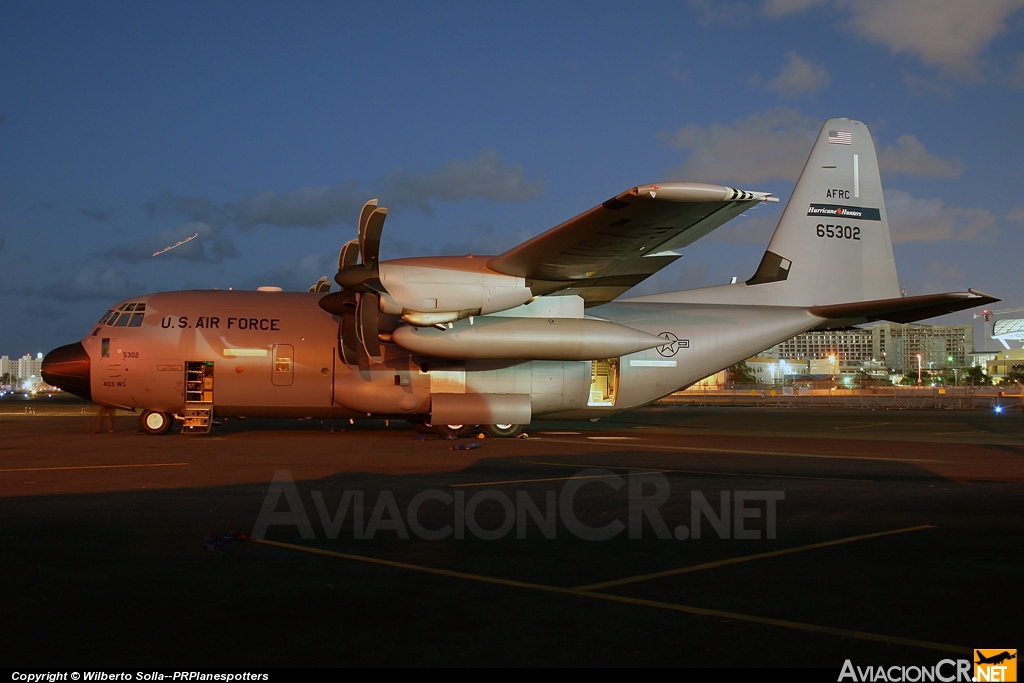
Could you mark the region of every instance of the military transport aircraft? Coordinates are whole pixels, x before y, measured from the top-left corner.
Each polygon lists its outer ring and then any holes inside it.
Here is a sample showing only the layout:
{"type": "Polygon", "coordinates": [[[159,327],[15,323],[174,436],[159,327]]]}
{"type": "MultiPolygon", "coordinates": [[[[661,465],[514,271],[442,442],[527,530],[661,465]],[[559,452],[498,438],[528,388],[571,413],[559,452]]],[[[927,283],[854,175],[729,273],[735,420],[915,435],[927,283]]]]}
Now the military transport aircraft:
{"type": "Polygon", "coordinates": [[[104,406],[141,411],[141,427],[150,434],[164,434],[180,419],[183,433],[209,432],[213,417],[401,418],[451,433],[480,426],[494,436],[513,436],[534,419],[593,419],[645,405],[806,330],[841,328],[876,320],[908,322],[998,301],[975,291],[900,297],[874,144],[864,123],[838,117],[825,122],[756,273],[745,282],[624,299],[616,297],[680,257],[679,250],[761,201],[778,201],[769,194],[696,183],[666,183],[637,186],[500,255],[377,259],[386,210],[371,199],[360,214],[358,237],[342,247],[334,293],[325,277],[307,292],[212,290],[137,295],[110,308],[82,341],[52,350],[43,360],[45,381],[104,406]]]}

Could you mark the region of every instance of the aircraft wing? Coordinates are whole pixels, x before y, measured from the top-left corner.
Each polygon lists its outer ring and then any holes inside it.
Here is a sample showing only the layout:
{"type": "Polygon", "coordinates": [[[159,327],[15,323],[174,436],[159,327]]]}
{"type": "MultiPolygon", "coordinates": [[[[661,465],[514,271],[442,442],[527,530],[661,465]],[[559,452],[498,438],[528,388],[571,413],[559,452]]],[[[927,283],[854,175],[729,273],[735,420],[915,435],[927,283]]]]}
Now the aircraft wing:
{"type": "Polygon", "coordinates": [[[610,301],[680,257],[674,250],[684,247],[762,201],[779,201],[769,193],[744,191],[722,186],[694,183],[664,183],[635,187],[488,261],[488,267],[494,271],[526,278],[535,293],[579,294],[589,307],[610,301]]]}

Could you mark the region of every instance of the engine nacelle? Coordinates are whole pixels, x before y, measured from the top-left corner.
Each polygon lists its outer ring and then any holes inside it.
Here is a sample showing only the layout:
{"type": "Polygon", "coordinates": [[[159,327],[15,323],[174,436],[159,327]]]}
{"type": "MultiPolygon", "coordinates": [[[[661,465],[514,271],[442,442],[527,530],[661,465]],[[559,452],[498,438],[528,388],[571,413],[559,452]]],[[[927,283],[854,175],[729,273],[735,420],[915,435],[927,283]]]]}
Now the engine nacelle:
{"type": "Polygon", "coordinates": [[[472,316],[488,314],[517,307],[535,297],[523,278],[495,272],[487,268],[486,263],[489,257],[433,257],[390,260],[379,263],[379,279],[386,292],[380,297],[380,310],[387,315],[401,315],[407,324],[422,326],[451,322],[472,316]]]}

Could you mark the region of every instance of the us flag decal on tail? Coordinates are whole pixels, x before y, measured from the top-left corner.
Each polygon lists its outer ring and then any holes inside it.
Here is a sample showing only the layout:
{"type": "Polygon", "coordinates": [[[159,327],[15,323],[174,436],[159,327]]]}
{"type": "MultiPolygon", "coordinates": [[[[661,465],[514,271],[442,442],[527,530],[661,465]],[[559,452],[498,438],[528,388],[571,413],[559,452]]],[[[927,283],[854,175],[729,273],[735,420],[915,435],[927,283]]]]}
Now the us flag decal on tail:
{"type": "Polygon", "coordinates": [[[829,130],[828,135],[828,142],[831,144],[839,144],[852,145],[852,133],[848,131],[834,130],[829,130]]]}

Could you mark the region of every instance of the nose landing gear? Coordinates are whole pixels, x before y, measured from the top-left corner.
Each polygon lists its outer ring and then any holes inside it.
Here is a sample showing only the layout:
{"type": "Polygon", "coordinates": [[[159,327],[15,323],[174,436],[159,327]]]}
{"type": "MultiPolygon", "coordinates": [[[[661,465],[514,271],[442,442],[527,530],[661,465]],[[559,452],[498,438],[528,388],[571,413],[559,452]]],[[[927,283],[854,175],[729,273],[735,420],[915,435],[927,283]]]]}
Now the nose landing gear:
{"type": "Polygon", "coordinates": [[[147,410],[142,413],[140,420],[141,428],[148,434],[155,435],[161,435],[168,432],[173,423],[173,418],[170,414],[161,412],[147,410]]]}

